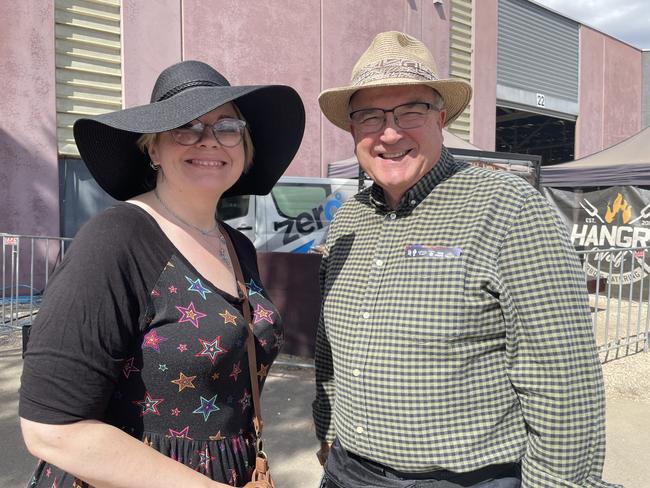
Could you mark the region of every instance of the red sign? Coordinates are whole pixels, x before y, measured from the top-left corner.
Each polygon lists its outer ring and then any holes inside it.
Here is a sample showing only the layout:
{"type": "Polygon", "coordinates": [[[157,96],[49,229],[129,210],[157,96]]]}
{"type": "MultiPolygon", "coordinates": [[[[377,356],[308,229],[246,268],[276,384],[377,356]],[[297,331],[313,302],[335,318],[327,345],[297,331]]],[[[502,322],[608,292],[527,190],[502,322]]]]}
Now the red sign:
{"type": "Polygon", "coordinates": [[[18,244],[18,237],[12,236],[7,236],[3,238],[3,244],[6,246],[17,246],[18,244]]]}

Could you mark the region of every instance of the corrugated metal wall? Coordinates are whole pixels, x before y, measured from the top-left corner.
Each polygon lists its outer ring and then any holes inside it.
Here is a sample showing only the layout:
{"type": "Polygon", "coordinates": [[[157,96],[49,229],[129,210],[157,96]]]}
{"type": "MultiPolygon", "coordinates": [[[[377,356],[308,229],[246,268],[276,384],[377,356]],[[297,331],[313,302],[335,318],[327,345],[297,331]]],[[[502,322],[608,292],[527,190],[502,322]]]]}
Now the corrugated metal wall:
{"type": "Polygon", "coordinates": [[[96,115],[122,108],[122,90],[120,0],[55,0],[57,128],[58,148],[59,154],[65,156],[79,156],[72,134],[72,125],[77,118],[87,115],[96,115]]]}
{"type": "MultiPolygon", "coordinates": [[[[464,79],[471,84],[472,68],[472,0],[451,0],[450,27],[450,77],[464,79]]],[[[470,141],[470,124],[471,102],[463,113],[448,127],[449,131],[457,135],[466,141],[470,141]]]]}
{"type": "Polygon", "coordinates": [[[497,105],[528,109],[541,113],[578,115],[579,53],[579,23],[554,13],[526,0],[499,0],[498,8],[497,63],[497,105]]]}

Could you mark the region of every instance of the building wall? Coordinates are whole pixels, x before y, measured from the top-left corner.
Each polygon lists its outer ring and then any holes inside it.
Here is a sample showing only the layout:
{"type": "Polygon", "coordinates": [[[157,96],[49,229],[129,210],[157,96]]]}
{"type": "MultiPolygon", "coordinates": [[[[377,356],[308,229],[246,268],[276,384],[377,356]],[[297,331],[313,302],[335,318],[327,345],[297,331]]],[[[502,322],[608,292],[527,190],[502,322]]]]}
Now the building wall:
{"type": "Polygon", "coordinates": [[[247,2],[224,0],[213,2],[197,0],[183,0],[183,59],[199,59],[211,64],[233,84],[285,84],[293,86],[304,99],[306,108],[306,125],[304,141],[286,175],[320,175],[320,121],[314,100],[320,87],[320,0],[305,0],[289,4],[272,2],[247,2]]]}
{"type": "Polygon", "coordinates": [[[473,66],[473,103],[471,125],[471,140],[472,144],[484,150],[493,151],[495,147],[496,119],[497,51],[497,15],[498,9],[497,0],[475,0],[474,5],[474,41],[472,62],[473,66]]]}
{"type": "Polygon", "coordinates": [[[0,18],[5,19],[0,30],[0,85],[3,89],[0,99],[0,176],[0,232],[59,236],[57,145],[56,135],[54,15],[53,2],[37,0],[25,0],[18,2],[0,2],[0,18]]]}
{"type": "Polygon", "coordinates": [[[641,109],[641,124],[642,128],[650,127],[650,50],[645,50],[643,53],[643,75],[640,80],[643,84],[643,91],[641,109]]]}
{"type": "Polygon", "coordinates": [[[348,84],[354,63],[378,32],[389,30],[403,30],[421,39],[435,52],[439,53],[439,68],[442,74],[448,73],[448,22],[449,0],[444,5],[434,6],[430,0],[404,0],[385,2],[382,6],[381,15],[377,15],[377,6],[372,2],[356,1],[351,9],[349,0],[306,0],[288,5],[269,2],[244,2],[228,0],[220,0],[216,9],[214,3],[197,0],[182,0],[183,36],[183,58],[203,60],[215,66],[234,84],[256,84],[279,83],[292,85],[300,94],[306,107],[306,128],[302,146],[286,174],[297,176],[317,176],[326,175],[328,163],[352,156],[354,148],[349,134],[333,126],[321,115],[317,100],[319,93],[324,89],[348,84]],[[359,19],[363,19],[363,28],[359,28],[359,19]],[[206,42],[206,36],[212,38],[215,42],[206,42]]]}
{"type": "MultiPolygon", "coordinates": [[[[365,51],[376,34],[384,31],[397,30],[413,35],[423,41],[433,53],[441,76],[446,76],[449,72],[449,0],[445,0],[443,5],[435,5],[429,0],[410,0],[386,2],[382,4],[381,15],[377,15],[377,7],[374,2],[362,1],[354,1],[354,8],[350,8],[350,0],[328,0],[322,2],[321,20],[322,28],[321,42],[322,46],[321,70],[322,74],[320,90],[347,85],[350,81],[352,69],[360,56],[365,51]],[[361,21],[364,28],[358,28],[361,21]]],[[[351,136],[346,132],[334,126],[320,113],[315,97],[304,101],[313,106],[321,122],[322,138],[321,154],[322,174],[326,175],[327,164],[353,156],[354,146],[351,136]]],[[[304,144],[312,144],[312,140],[306,140],[304,144]]]]}
{"type": "Polygon", "coordinates": [[[576,159],[595,153],[627,138],[639,131],[641,127],[642,67],[642,52],[637,49],[590,28],[581,25],[580,32],[580,96],[579,100],[580,110],[576,126],[576,159]]]}
{"type": "Polygon", "coordinates": [[[122,0],[122,28],[123,50],[122,56],[123,84],[123,106],[128,107],[149,103],[152,90],[158,75],[165,68],[182,60],[181,17],[181,0],[122,0]]]}

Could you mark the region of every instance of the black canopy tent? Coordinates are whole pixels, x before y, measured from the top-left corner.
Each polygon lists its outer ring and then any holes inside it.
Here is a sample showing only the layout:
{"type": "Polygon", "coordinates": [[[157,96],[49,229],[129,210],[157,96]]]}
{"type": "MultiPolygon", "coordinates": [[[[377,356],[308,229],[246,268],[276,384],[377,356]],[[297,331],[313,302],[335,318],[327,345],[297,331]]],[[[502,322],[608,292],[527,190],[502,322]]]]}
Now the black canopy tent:
{"type": "Polygon", "coordinates": [[[542,186],[558,188],[585,188],[623,186],[650,186],[650,126],[634,135],[606,149],[592,155],[573,161],[550,166],[542,167],[541,173],[542,186]]]}
{"type": "Polygon", "coordinates": [[[602,151],[575,161],[542,167],[541,172],[543,191],[562,217],[567,225],[572,243],[577,250],[591,252],[581,255],[591,292],[607,284],[610,288],[606,291],[612,296],[630,299],[640,297],[643,290],[650,289],[650,223],[650,147],[650,127],[602,151]],[[597,252],[601,249],[617,249],[611,252],[597,252]]]}

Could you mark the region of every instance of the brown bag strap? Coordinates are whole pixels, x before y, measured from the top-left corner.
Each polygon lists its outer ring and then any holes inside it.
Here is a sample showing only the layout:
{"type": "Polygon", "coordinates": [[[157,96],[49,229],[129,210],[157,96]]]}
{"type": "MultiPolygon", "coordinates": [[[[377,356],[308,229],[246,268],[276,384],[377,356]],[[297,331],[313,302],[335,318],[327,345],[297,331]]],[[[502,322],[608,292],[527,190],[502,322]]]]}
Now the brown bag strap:
{"type": "Polygon", "coordinates": [[[255,344],[254,328],[251,316],[251,307],[248,298],[248,291],[245,285],[242,270],[230,236],[221,223],[219,223],[219,230],[224,238],[240,292],[243,296],[243,316],[249,327],[249,333],[247,341],[247,349],[252,393],[254,409],[253,424],[257,441],[256,446],[258,452],[262,450],[262,431],[263,425],[259,389],[259,384],[257,378],[257,366],[255,344]]]}

